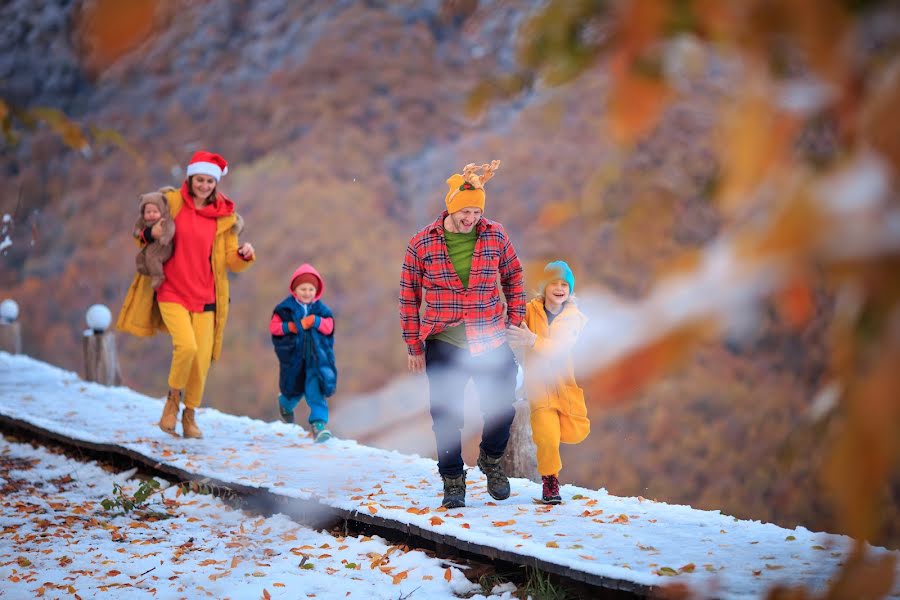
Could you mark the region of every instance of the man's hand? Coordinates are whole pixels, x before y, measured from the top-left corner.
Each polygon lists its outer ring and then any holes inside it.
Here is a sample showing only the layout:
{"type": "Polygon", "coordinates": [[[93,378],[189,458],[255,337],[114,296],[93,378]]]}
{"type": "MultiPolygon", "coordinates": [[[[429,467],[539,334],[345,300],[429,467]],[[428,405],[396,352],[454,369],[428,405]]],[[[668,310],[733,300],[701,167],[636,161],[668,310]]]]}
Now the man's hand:
{"type": "Polygon", "coordinates": [[[421,373],[425,371],[425,358],[424,354],[420,355],[408,355],[408,367],[409,371],[415,374],[421,373]]]}
{"type": "Polygon", "coordinates": [[[163,231],[163,224],[165,220],[164,218],[160,218],[152,225],[151,230],[151,234],[154,240],[156,240],[162,237],[163,231]]]}
{"type": "Polygon", "coordinates": [[[511,347],[522,348],[529,348],[534,345],[538,336],[534,333],[530,331],[524,321],[517,327],[508,327],[506,330],[507,341],[511,347]]]}

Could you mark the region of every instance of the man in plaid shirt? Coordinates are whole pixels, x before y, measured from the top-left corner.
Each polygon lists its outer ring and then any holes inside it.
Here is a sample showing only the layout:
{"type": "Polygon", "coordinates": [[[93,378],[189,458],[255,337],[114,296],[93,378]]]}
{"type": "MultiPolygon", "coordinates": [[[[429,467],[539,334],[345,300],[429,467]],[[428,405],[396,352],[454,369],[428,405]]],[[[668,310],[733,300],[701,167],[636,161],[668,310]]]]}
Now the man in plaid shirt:
{"type": "Polygon", "coordinates": [[[514,249],[502,226],[483,217],[485,199],[484,184],[499,166],[499,160],[489,165],[467,165],[462,174],[455,174],[448,179],[447,208],[440,217],[413,236],[409,243],[402,268],[399,305],[403,336],[408,348],[408,367],[413,374],[425,371],[429,381],[430,407],[437,447],[439,472],[444,484],[443,505],[449,508],[465,506],[465,472],[461,449],[461,430],[463,426],[463,391],[469,379],[474,379],[485,421],[477,466],[487,475],[488,491],[494,499],[503,500],[510,496],[509,482],[500,465],[513,421],[517,366],[512,351],[506,341],[505,327],[519,325],[524,319],[525,299],[522,267],[514,249]],[[507,302],[502,303],[498,289],[498,277],[507,302]],[[419,316],[423,298],[426,304],[424,315],[419,316]]]}

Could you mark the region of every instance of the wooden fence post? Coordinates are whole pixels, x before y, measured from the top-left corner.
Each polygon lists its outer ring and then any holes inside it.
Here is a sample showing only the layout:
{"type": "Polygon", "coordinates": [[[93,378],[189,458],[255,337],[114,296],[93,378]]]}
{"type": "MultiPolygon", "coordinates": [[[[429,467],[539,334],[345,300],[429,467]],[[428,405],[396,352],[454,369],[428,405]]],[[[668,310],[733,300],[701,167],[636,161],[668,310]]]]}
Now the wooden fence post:
{"type": "Polygon", "coordinates": [[[114,332],[106,331],[111,321],[111,314],[108,308],[103,305],[96,304],[89,308],[86,315],[86,319],[89,329],[84,332],[83,345],[83,351],[85,370],[85,380],[91,381],[110,386],[116,386],[122,384],[117,361],[114,332]]]}
{"type": "MultiPolygon", "coordinates": [[[[508,476],[525,478],[536,482],[541,480],[537,471],[536,454],[536,447],[533,441],[530,420],[530,408],[528,402],[524,397],[524,374],[520,365],[517,377],[517,383],[514,421],[511,427],[509,441],[501,463],[504,471],[508,476]]],[[[517,353],[517,364],[522,365],[520,355],[517,353]]]]}
{"type": "Polygon", "coordinates": [[[504,471],[508,476],[525,478],[536,482],[541,480],[537,471],[536,454],[536,447],[533,441],[530,420],[530,409],[527,400],[519,400],[514,404],[516,412],[510,432],[509,442],[501,463],[504,471]]]}
{"type": "Polygon", "coordinates": [[[21,354],[22,350],[21,339],[21,328],[19,322],[14,322],[8,323],[4,322],[0,322],[0,350],[13,354],[21,354]]]}
{"type": "Polygon", "coordinates": [[[91,381],[110,386],[116,386],[121,384],[117,360],[115,344],[115,335],[111,332],[103,332],[98,334],[86,332],[83,341],[83,349],[85,369],[85,380],[91,381]]]}
{"type": "Polygon", "coordinates": [[[0,305],[0,350],[13,354],[21,354],[22,350],[21,335],[21,329],[20,324],[17,320],[19,312],[18,304],[13,299],[5,299],[0,305]]]}

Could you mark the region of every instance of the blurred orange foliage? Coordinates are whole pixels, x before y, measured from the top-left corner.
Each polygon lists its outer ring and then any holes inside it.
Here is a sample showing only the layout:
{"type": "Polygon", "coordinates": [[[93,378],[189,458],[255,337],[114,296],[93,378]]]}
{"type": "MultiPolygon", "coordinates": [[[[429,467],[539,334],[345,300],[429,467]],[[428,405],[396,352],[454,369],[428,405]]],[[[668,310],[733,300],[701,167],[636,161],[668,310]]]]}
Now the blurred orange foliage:
{"type": "MultiPolygon", "coordinates": [[[[730,266],[736,280],[757,281],[740,308],[772,300],[782,320],[799,332],[816,314],[814,285],[808,274],[818,270],[837,274],[835,290],[853,298],[852,306],[827,315],[832,334],[830,374],[840,385],[838,408],[826,414],[824,458],[818,465],[836,520],[858,540],[857,554],[824,597],[878,597],[890,591],[894,562],[867,560],[862,540],[883,539],[896,524],[896,512],[887,509],[900,464],[900,384],[896,367],[900,362],[896,316],[900,310],[900,287],[896,263],[900,240],[884,223],[897,218],[896,183],[900,170],[896,140],[900,138],[900,124],[883,110],[897,96],[900,59],[895,48],[886,55],[864,49],[857,43],[865,19],[846,3],[793,0],[775,5],[763,0],[735,3],[661,1],[625,3],[616,12],[599,5],[581,18],[610,19],[610,42],[594,59],[610,68],[611,130],[621,145],[649,135],[658,115],[672,105],[697,72],[696,51],[689,65],[677,48],[711,42],[701,52],[711,60],[732,61],[734,87],[712,114],[720,127],[715,152],[719,170],[713,195],[726,223],[718,244],[734,247],[738,261],[730,266]],[[839,133],[827,148],[804,147],[803,133],[826,113],[839,133]],[[637,86],[634,74],[639,74],[652,84],[637,86]],[[856,259],[850,267],[843,257],[849,252],[856,259]]],[[[696,348],[696,344],[672,343],[672,323],[646,338],[642,350],[626,349],[591,375],[592,392],[612,396],[646,387],[659,380],[662,369],[696,348]]],[[[556,2],[550,2],[529,24],[529,32],[564,29],[556,2]]],[[[704,265],[691,260],[678,274],[691,285],[690,264],[696,264],[695,291],[703,290],[704,265]]],[[[558,59],[549,56],[546,62],[532,60],[524,66],[540,75],[558,59]]],[[[774,590],[771,597],[807,597],[803,591],[774,590]]],[[[571,54],[578,56],[584,48],[579,41],[571,43],[571,54]]],[[[727,304],[713,304],[709,310],[728,310],[727,304]]]]}
{"type": "Polygon", "coordinates": [[[90,0],[83,3],[76,27],[84,66],[89,72],[98,73],[147,39],[153,28],[159,3],[149,0],[130,0],[126,3],[115,0],[90,0]]]}

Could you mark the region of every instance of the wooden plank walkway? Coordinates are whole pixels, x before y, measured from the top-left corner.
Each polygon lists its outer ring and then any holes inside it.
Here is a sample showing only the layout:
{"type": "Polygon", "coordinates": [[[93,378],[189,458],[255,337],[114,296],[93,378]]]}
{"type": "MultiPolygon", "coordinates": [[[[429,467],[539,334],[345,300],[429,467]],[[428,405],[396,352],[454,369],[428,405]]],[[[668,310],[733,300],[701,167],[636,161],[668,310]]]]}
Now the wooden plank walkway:
{"type": "Polygon", "coordinates": [[[848,538],[739,520],[725,515],[636,498],[619,498],[597,490],[563,486],[564,504],[553,508],[532,503],[539,490],[535,483],[513,479],[513,496],[505,502],[493,502],[486,493],[484,476],[476,469],[469,470],[466,508],[448,511],[440,507],[439,481],[434,460],[366,447],[352,441],[336,439],[316,445],[296,427],[201,409],[198,420],[207,437],[192,441],[167,435],[155,427],[163,404],[126,388],[110,388],[81,381],[76,375],[30,359],[0,352],[0,422],[74,446],[128,458],[180,480],[200,479],[272,505],[276,510],[310,523],[342,519],[412,536],[489,558],[530,566],[597,587],[643,595],[677,579],[698,590],[698,597],[741,598],[760,597],[776,583],[804,584],[820,590],[837,569],[850,546],[848,538]]]}
{"type": "Polygon", "coordinates": [[[251,506],[265,506],[269,512],[285,514],[298,521],[318,529],[326,529],[338,522],[344,521],[393,532],[407,538],[418,538],[490,559],[531,567],[604,589],[631,593],[640,596],[649,596],[655,587],[634,582],[587,573],[533,556],[461,539],[433,529],[356,509],[346,509],[324,503],[321,498],[297,498],[283,495],[271,488],[244,485],[227,479],[221,479],[171,465],[124,446],[81,439],[37,426],[32,423],[0,414],[0,429],[28,431],[38,438],[46,438],[71,448],[78,448],[109,457],[121,457],[146,468],[169,476],[175,482],[202,481],[212,487],[231,491],[248,500],[251,506]]]}

